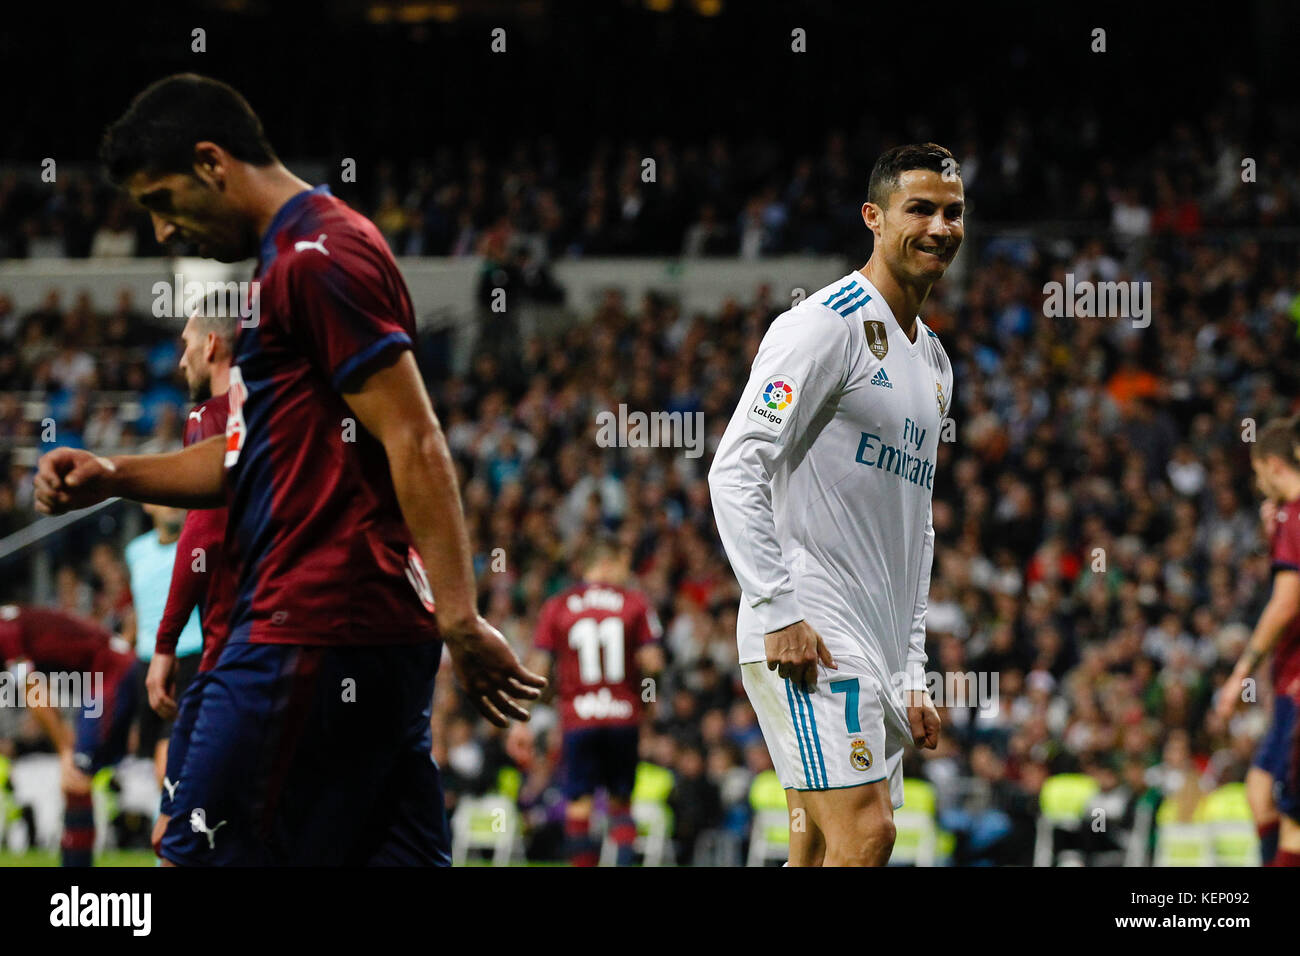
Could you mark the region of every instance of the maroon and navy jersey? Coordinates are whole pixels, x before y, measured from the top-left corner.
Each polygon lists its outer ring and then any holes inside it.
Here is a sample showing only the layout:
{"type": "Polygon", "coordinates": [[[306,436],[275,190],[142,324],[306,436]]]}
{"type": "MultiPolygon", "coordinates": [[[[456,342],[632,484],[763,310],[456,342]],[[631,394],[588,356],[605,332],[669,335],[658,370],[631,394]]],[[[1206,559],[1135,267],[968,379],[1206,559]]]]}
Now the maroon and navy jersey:
{"type": "MultiPolygon", "coordinates": [[[[195,605],[199,606],[203,637],[203,648],[199,671],[210,670],[215,664],[227,635],[234,598],[234,577],[222,559],[228,512],[226,507],[196,510],[188,511],[177,545],[177,554],[165,609],[159,627],[154,653],[174,653],[177,641],[195,605]]],[[[226,432],[229,405],[226,393],[197,404],[189,413],[184,432],[184,445],[188,446],[226,432]]]]}
{"type": "MultiPolygon", "coordinates": [[[[1273,653],[1273,683],[1275,692],[1300,700],[1300,615],[1296,615],[1288,624],[1276,644],[1273,653]]],[[[1300,572],[1300,499],[1281,506],[1276,513],[1271,546],[1272,571],[1286,570],[1300,572]]]]}
{"type": "Polygon", "coordinates": [[[343,397],[415,341],[415,321],[408,291],[384,239],[373,224],[321,187],[295,195],[277,212],[262,241],[257,274],[255,320],[241,324],[230,382],[225,463],[229,515],[224,557],[237,574],[228,641],[327,645],[396,644],[437,640],[432,595],[412,537],[402,517],[383,446],[358,423],[343,397]]]}
{"type": "Polygon", "coordinates": [[[134,658],[113,648],[113,635],[95,622],[60,610],[19,605],[0,606],[0,662],[28,661],[39,671],[74,671],[117,670],[117,659],[128,662],[134,658]]]}
{"type": "Polygon", "coordinates": [[[630,725],[639,722],[642,709],[637,649],[658,640],[661,631],[657,616],[641,593],[603,584],[583,583],[570,588],[549,599],[541,608],[534,646],[553,655],[561,722],[566,731],[585,727],[630,725]]]}

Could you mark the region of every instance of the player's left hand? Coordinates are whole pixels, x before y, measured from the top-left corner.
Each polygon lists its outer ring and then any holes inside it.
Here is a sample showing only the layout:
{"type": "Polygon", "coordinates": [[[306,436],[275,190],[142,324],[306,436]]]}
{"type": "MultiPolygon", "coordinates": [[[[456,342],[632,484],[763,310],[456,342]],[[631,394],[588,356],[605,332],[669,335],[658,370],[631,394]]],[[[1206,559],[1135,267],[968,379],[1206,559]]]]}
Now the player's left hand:
{"type": "Polygon", "coordinates": [[[919,690],[910,693],[907,711],[910,728],[915,745],[919,748],[936,749],[940,733],[941,721],[927,691],[919,690]]]}
{"type": "Polygon", "coordinates": [[[164,720],[171,720],[175,718],[178,709],[175,699],[175,678],[177,671],[177,662],[175,654],[155,653],[150,663],[146,678],[146,688],[150,707],[164,720]]]}
{"type": "Polygon", "coordinates": [[[470,624],[461,629],[445,628],[442,633],[459,682],[481,714],[497,727],[508,727],[510,718],[522,721],[529,720],[529,713],[512,699],[536,700],[547,683],[546,679],[524,667],[499,631],[479,615],[475,615],[470,624]]]}

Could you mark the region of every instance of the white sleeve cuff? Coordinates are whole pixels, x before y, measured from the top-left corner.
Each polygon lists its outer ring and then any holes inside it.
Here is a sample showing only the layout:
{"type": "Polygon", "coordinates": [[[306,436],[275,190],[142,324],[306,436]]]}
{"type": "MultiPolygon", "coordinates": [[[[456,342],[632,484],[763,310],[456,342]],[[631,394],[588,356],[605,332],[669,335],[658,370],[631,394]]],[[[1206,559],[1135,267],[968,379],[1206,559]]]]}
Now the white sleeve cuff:
{"type": "Polygon", "coordinates": [[[779,630],[805,618],[799,607],[795,592],[789,591],[774,596],[768,600],[758,602],[752,605],[764,634],[779,630]]]}

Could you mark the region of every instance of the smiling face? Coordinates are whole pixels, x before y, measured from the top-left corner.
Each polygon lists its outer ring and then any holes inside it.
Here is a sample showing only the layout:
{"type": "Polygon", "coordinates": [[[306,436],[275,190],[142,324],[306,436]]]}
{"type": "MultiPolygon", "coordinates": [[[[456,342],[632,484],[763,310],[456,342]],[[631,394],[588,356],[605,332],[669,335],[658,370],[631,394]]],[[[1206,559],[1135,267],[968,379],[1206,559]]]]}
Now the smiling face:
{"type": "Polygon", "coordinates": [[[931,284],[941,278],[955,256],[963,237],[964,191],[960,179],[945,180],[940,173],[924,169],[914,169],[899,173],[897,186],[889,193],[885,208],[869,201],[863,205],[863,218],[875,236],[876,249],[891,272],[901,284],[931,284]]]}
{"type": "Polygon", "coordinates": [[[202,176],[197,173],[162,173],[137,172],[127,179],[125,185],[132,198],[150,213],[157,241],[175,255],[189,249],[204,258],[213,258],[223,262],[236,262],[256,255],[256,239],[247,223],[230,201],[224,182],[221,167],[204,167],[202,176]]]}

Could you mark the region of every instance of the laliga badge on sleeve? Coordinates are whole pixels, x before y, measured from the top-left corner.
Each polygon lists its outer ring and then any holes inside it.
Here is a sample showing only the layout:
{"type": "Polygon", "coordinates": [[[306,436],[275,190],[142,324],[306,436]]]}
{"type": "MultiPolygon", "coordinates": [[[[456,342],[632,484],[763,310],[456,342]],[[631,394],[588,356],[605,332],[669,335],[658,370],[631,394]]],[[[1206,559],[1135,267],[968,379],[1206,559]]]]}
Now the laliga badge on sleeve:
{"type": "Polygon", "coordinates": [[[747,416],[752,420],[766,426],[776,432],[780,432],[792,414],[800,393],[798,384],[789,375],[778,375],[770,378],[761,386],[751,405],[747,416]]]}

